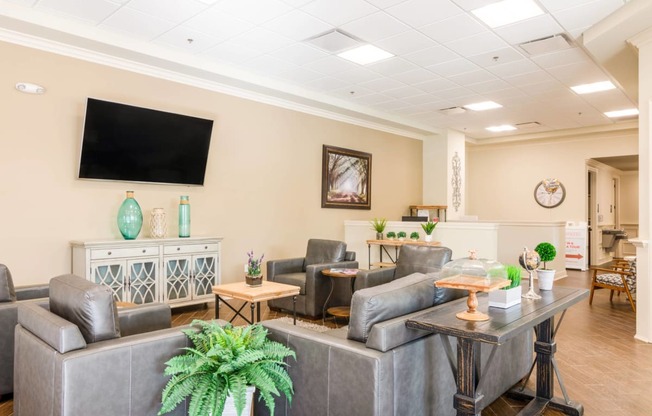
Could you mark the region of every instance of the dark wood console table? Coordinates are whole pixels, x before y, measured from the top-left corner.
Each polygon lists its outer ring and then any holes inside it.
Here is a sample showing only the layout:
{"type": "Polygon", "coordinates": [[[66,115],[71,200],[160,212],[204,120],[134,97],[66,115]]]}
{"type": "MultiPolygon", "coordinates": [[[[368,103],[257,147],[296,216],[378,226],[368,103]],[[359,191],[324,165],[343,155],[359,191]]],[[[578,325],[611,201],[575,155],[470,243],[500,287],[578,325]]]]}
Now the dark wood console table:
{"type": "Polygon", "coordinates": [[[482,385],[490,381],[491,375],[490,371],[495,351],[502,343],[533,327],[537,336],[534,348],[536,358],[530,371],[530,376],[536,364],[536,393],[520,387],[513,389],[508,393],[513,397],[531,401],[518,415],[538,415],[547,407],[553,408],[565,414],[579,416],[583,414],[582,404],[569,400],[554,358],[556,347],[554,337],[568,308],[588,296],[589,291],[585,289],[562,287],[557,286],[551,291],[539,291],[542,298],[537,300],[523,299],[521,304],[505,310],[488,308],[488,296],[478,297],[479,304],[478,309],[488,312],[490,320],[482,322],[471,322],[458,319],[455,315],[460,310],[460,303],[456,300],[435,311],[429,312],[407,321],[406,327],[427,330],[441,335],[457,382],[457,393],[454,399],[454,405],[457,410],[457,415],[481,415],[480,402],[482,398],[482,385]],[[494,344],[484,373],[477,381],[476,355],[476,344],[481,342],[494,344]],[[554,398],[554,385],[553,370],[559,380],[564,399],[554,398]],[[448,336],[457,337],[457,366],[453,361],[453,356],[448,336]],[[554,327],[554,317],[558,313],[562,314],[556,327],[554,327]]]}

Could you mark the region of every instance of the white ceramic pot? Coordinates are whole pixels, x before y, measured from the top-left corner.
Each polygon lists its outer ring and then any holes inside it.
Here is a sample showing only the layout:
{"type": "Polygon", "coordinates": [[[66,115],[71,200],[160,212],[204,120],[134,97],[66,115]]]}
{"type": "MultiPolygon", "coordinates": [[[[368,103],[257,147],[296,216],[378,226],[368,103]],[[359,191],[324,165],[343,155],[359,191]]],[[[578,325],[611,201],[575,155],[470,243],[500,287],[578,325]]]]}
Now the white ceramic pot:
{"type": "Polygon", "coordinates": [[[425,241],[427,242],[431,242],[433,241],[433,237],[432,234],[428,235],[427,233],[425,236],[425,241]]]}
{"type": "Polygon", "coordinates": [[[517,286],[511,289],[503,290],[496,290],[489,292],[489,306],[492,307],[502,308],[505,309],[518,304],[521,303],[521,299],[522,291],[521,286],[517,286]]]}
{"type": "MultiPolygon", "coordinates": [[[[232,396],[229,395],[226,400],[223,412],[222,411],[222,416],[238,416],[232,396]]],[[[242,415],[251,415],[251,407],[253,399],[253,395],[256,387],[250,386],[246,389],[247,402],[243,410],[242,415]]]]}
{"type": "Polygon", "coordinates": [[[551,270],[537,269],[538,285],[539,290],[552,290],[553,286],[554,278],[555,274],[555,270],[551,270]]]}

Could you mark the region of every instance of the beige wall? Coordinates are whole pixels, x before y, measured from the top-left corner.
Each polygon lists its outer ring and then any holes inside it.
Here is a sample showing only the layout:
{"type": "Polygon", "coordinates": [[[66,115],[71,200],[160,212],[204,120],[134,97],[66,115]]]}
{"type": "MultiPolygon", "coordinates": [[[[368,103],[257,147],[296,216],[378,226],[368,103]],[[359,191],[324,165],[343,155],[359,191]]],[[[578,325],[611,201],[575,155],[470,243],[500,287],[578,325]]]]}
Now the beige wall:
{"type": "Polygon", "coordinates": [[[632,172],[624,172],[621,174],[620,193],[621,200],[620,201],[620,220],[621,224],[638,224],[638,188],[639,184],[638,177],[639,171],[634,171],[632,172]]]}
{"type": "Polygon", "coordinates": [[[115,218],[125,190],[132,189],[147,218],[153,207],[164,207],[168,215],[170,236],[176,233],[176,213],[179,195],[189,194],[192,208],[192,235],[223,235],[223,282],[240,280],[247,250],[265,254],[267,259],[304,255],[307,238],[315,237],[344,239],[344,220],[365,220],[375,217],[400,218],[410,204],[421,201],[422,185],[422,145],[420,141],[129,72],[0,42],[0,54],[3,58],[0,94],[0,198],[0,219],[3,237],[0,241],[0,262],[7,264],[18,284],[45,282],[52,276],[70,271],[70,240],[119,238],[115,218]],[[139,184],[77,180],[76,175],[85,102],[90,97],[215,119],[205,187],[194,187],[139,184]],[[372,153],[372,210],[321,209],[321,160],[323,143],[372,153]],[[18,93],[13,87],[18,81],[38,83],[48,88],[45,95],[37,96],[18,93]]]}
{"type": "Polygon", "coordinates": [[[543,221],[586,221],[587,194],[586,163],[589,158],[638,154],[638,143],[636,130],[619,133],[598,133],[587,136],[563,138],[543,141],[467,146],[467,215],[478,215],[481,220],[543,221]],[[539,206],[534,199],[534,188],[543,178],[558,178],[566,187],[566,199],[558,208],[548,209],[539,206]]]}

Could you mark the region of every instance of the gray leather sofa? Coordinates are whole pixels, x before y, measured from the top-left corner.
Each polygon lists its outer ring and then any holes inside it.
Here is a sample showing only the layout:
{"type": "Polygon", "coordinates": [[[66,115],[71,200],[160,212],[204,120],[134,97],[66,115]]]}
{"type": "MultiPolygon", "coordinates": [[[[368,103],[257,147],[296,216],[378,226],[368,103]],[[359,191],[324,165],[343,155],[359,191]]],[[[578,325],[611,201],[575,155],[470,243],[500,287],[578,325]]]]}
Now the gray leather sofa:
{"type": "Polygon", "coordinates": [[[396,262],[396,267],[375,269],[371,270],[362,270],[357,273],[355,283],[355,290],[371,287],[386,283],[409,275],[416,272],[421,273],[430,273],[439,271],[443,266],[451,260],[452,254],[452,250],[446,247],[410,245],[408,244],[400,247],[398,258],[396,262]]]}
{"type": "MultiPolygon", "coordinates": [[[[160,408],[161,393],[168,379],[164,374],[165,362],[178,353],[180,349],[190,345],[186,335],[181,332],[182,328],[170,328],[170,307],[163,304],[146,305],[117,310],[110,289],[71,275],[65,275],[51,279],[49,304],[25,303],[18,306],[18,324],[15,330],[15,373],[14,414],[18,416],[129,415],[135,416],[156,415],[160,408]]],[[[188,412],[183,403],[171,414],[184,415],[188,412]]]]}
{"type": "MultiPolygon", "coordinates": [[[[346,327],[321,333],[273,320],[263,322],[272,339],[288,346],[296,352],[296,362],[290,359],[288,370],[294,384],[295,394],[291,403],[284,398],[277,399],[275,415],[318,416],[352,415],[361,416],[431,415],[441,416],[454,415],[453,400],[456,388],[451,369],[440,335],[406,328],[405,320],[435,308],[447,301],[459,302],[461,310],[465,308],[466,298],[450,300],[458,295],[433,286],[433,282],[440,275],[416,273],[386,284],[356,291],[353,297],[350,324],[346,327]]],[[[491,369],[493,376],[483,390],[482,406],[492,402],[527,374],[533,355],[532,335],[528,332],[500,346],[491,369]]],[[[481,349],[480,367],[484,369],[490,351],[485,344],[481,349]]],[[[264,406],[254,401],[257,415],[265,415],[269,413],[264,406]]],[[[456,342],[451,340],[454,355],[456,342]]]]}
{"type": "MultiPolygon", "coordinates": [[[[358,268],[355,252],[346,251],[347,244],[341,241],[318,239],[309,239],[305,257],[277,260],[268,260],[267,265],[267,280],[301,287],[296,304],[296,313],[315,318],[322,315],[322,309],[330,291],[330,278],[323,275],[322,270],[332,268],[358,268]]],[[[334,293],[329,301],[329,305],[349,305],[351,300],[351,287],[349,279],[336,279],[334,293]]],[[[268,306],[273,309],[293,310],[293,299],[289,297],[268,301],[268,306]]]]}
{"type": "Polygon", "coordinates": [[[11,274],[8,268],[4,265],[0,263],[0,396],[8,395],[13,392],[14,329],[17,323],[17,308],[20,303],[34,300],[44,302],[44,298],[48,297],[48,285],[37,285],[18,287],[14,287],[11,274]]]}

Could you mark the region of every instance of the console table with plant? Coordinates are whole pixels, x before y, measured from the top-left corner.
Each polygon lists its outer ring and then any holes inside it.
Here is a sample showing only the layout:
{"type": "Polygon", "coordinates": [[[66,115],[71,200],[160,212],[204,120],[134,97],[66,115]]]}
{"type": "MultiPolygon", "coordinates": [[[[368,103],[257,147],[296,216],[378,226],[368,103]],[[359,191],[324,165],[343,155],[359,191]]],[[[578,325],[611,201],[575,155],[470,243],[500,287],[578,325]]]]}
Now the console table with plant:
{"type": "Polygon", "coordinates": [[[430,241],[430,242],[418,240],[413,240],[367,240],[370,270],[373,267],[394,267],[398,257],[398,251],[400,246],[409,244],[412,245],[435,246],[440,246],[442,242],[434,241],[430,241]],[[373,245],[379,247],[380,255],[380,262],[371,264],[371,246],[373,245]],[[390,262],[383,262],[383,252],[389,257],[390,262]],[[393,255],[388,251],[387,247],[394,247],[394,251],[393,255]]]}

